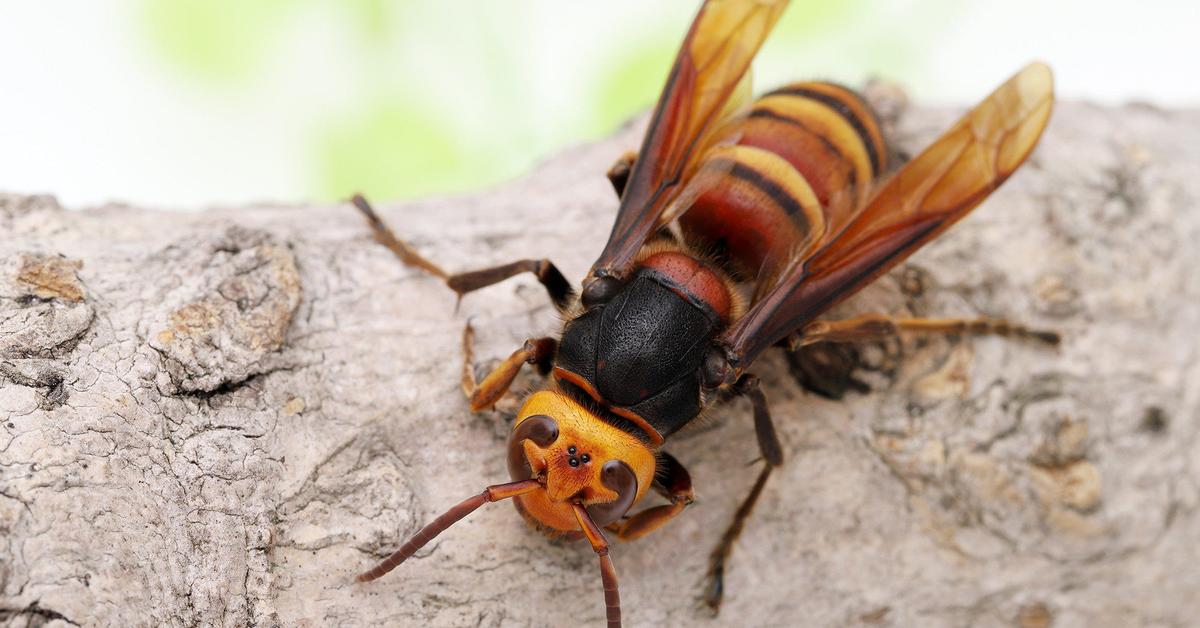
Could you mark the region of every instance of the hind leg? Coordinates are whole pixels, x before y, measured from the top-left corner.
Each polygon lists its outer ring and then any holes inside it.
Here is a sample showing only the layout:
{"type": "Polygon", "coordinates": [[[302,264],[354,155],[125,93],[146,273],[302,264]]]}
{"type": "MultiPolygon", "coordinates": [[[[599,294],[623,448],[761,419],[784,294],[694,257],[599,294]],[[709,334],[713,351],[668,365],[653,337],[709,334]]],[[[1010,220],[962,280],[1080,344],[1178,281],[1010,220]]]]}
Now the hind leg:
{"type": "Polygon", "coordinates": [[[886,341],[908,333],[924,333],[994,335],[1017,339],[1031,339],[1053,345],[1059,343],[1060,337],[1057,332],[1034,329],[1002,319],[985,318],[969,319],[947,318],[902,318],[876,314],[867,314],[842,321],[818,321],[810,324],[781,343],[786,350],[790,369],[797,381],[807,390],[832,399],[841,399],[848,390],[863,393],[869,390],[867,384],[855,377],[854,372],[861,367],[858,343],[886,341]]]}
{"type": "Polygon", "coordinates": [[[850,342],[880,340],[896,336],[904,332],[927,333],[991,335],[1013,338],[1031,339],[1054,345],[1060,343],[1060,334],[1054,331],[1038,330],[1002,319],[983,317],[972,319],[950,318],[900,318],[874,313],[839,321],[818,321],[811,323],[788,340],[789,348],[794,349],[820,342],[850,342]]]}
{"type": "Polygon", "coordinates": [[[855,372],[863,367],[859,346],[851,343],[820,342],[799,347],[794,350],[784,348],[791,375],[804,389],[824,397],[835,400],[843,398],[847,392],[865,393],[870,390],[870,386],[855,376],[855,372]]]}

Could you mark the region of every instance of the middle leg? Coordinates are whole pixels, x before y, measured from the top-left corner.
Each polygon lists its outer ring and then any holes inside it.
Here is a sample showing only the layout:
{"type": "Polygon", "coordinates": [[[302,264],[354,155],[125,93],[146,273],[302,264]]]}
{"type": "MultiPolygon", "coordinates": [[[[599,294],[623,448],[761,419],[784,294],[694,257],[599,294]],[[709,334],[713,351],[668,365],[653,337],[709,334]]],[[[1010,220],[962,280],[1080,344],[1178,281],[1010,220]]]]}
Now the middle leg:
{"type": "Polygon", "coordinates": [[[725,589],[724,577],[733,546],[743,530],[746,522],[758,500],[768,479],[775,467],[768,463],[765,463],[752,488],[735,513],[733,520],[710,555],[710,564],[704,589],[704,601],[715,614],[719,612],[725,589]]]}
{"type": "Polygon", "coordinates": [[[760,388],[758,378],[751,374],[746,374],[735,383],[732,391],[735,395],[748,397],[752,403],[757,440],[765,464],[752,488],[735,513],[731,523],[710,555],[710,564],[704,589],[704,601],[715,613],[719,611],[725,590],[724,577],[733,548],[757,502],[773,470],[783,463],[782,451],[765,397],[760,388]]]}

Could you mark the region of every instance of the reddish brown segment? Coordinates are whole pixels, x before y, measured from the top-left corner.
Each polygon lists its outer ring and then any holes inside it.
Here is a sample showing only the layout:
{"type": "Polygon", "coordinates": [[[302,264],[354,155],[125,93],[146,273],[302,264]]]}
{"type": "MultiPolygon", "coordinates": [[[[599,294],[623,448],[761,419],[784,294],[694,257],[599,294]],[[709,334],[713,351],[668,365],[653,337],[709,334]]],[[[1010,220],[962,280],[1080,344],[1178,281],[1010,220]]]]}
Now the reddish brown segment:
{"type": "Polygon", "coordinates": [[[802,119],[794,121],[783,112],[776,111],[777,106],[768,99],[757,101],[750,115],[738,128],[741,134],[738,144],[763,148],[784,158],[803,175],[812,187],[822,205],[827,206],[835,194],[845,189],[855,187],[859,184],[858,177],[853,165],[847,161],[841,149],[824,135],[824,129],[814,128],[812,124],[802,119]]]}
{"type": "Polygon", "coordinates": [[[726,2],[710,0],[704,4],[687,35],[673,66],[623,194],[619,211],[607,244],[593,267],[593,275],[625,277],[632,268],[638,252],[657,226],[659,217],[690,173],[705,145],[705,136],[729,111],[728,105],[755,55],[786,5],[786,0],[760,0],[756,2],[726,2]]]}
{"type": "Polygon", "coordinates": [[[616,571],[609,555],[608,543],[601,530],[593,521],[584,507],[579,504],[574,504],[573,508],[582,531],[599,558],[606,609],[607,624],[609,628],[621,628],[620,598],[616,571]]]}
{"type": "Polygon", "coordinates": [[[685,300],[694,300],[705,304],[722,320],[729,321],[732,304],[732,299],[726,284],[718,274],[690,255],[674,251],[653,254],[642,262],[641,266],[653,269],[672,282],[685,300]]]}
{"type": "Polygon", "coordinates": [[[689,242],[699,242],[719,252],[720,258],[729,261],[738,277],[753,284],[753,297],[763,296],[797,259],[807,257],[833,233],[847,225],[875,187],[875,177],[888,167],[888,151],[877,121],[866,105],[850,90],[829,83],[807,82],[788,85],[757,100],[746,115],[731,119],[715,132],[716,146],[706,152],[703,162],[665,218],[680,214],[679,222],[689,242]]]}
{"type": "Polygon", "coordinates": [[[802,82],[788,85],[769,93],[757,101],[747,116],[730,129],[740,145],[755,146],[771,151],[788,161],[812,187],[824,211],[828,234],[836,233],[869,198],[876,179],[887,172],[889,151],[874,113],[855,92],[835,84],[823,82],[802,82]]]}
{"type": "Polygon", "coordinates": [[[401,564],[442,532],[484,504],[510,498],[537,490],[541,485],[535,480],[526,480],[487,487],[481,494],[467,499],[453,507],[420,530],[398,550],[371,570],[355,577],[358,582],[367,582],[381,577],[401,564]]]}
{"type": "Polygon", "coordinates": [[[1051,72],[1045,65],[1032,63],[1006,82],[882,186],[869,203],[853,220],[810,258],[797,257],[773,285],[725,335],[732,362],[742,369],[766,348],[778,342],[907,257],[965,215],[1009,177],[1031,152],[1047,123],[1053,101],[1051,72]]]}
{"type": "Polygon", "coordinates": [[[853,90],[832,82],[814,81],[787,85],[773,91],[768,95],[790,95],[821,102],[847,120],[861,140],[868,159],[872,175],[877,177],[888,170],[888,154],[885,140],[876,114],[861,96],[853,90]]]}
{"type": "Polygon", "coordinates": [[[777,268],[797,252],[807,251],[819,241],[825,231],[823,210],[812,188],[800,173],[782,157],[758,147],[734,146],[713,150],[686,192],[687,199],[694,197],[687,211],[680,219],[680,225],[689,239],[714,245],[744,278],[759,281],[761,277],[777,275],[777,268]]]}
{"type": "Polygon", "coordinates": [[[619,593],[616,570],[610,556],[606,553],[599,555],[599,558],[606,609],[606,620],[609,628],[620,628],[622,624],[619,593]]]}

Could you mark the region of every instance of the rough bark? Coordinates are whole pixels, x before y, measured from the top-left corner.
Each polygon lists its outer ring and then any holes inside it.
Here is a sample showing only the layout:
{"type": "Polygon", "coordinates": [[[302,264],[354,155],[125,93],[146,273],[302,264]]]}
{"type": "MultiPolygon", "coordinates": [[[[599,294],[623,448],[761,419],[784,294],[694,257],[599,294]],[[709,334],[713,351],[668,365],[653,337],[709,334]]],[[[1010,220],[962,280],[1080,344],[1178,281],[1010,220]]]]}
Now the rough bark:
{"type": "MultiPolygon", "coordinates": [[[[496,412],[470,415],[458,387],[459,333],[468,316],[477,328],[482,365],[506,355],[526,337],[554,333],[559,321],[534,280],[520,278],[466,297],[456,314],[454,296],[437,281],[396,263],[349,206],[255,206],[181,214],[118,206],[64,212],[50,197],[3,196],[0,203],[0,622],[9,625],[601,625],[604,610],[595,558],[583,543],[550,542],[526,526],[507,504],[484,508],[380,582],[355,585],[353,578],[443,509],[506,476],[502,443],[516,401],[507,399],[496,412]]],[[[698,503],[660,533],[613,548],[629,625],[1185,626],[1200,618],[1200,439],[1199,177],[1200,114],[1135,106],[1113,109],[1071,103],[1060,107],[1031,163],[970,218],[833,314],[879,310],[895,313],[1005,316],[1065,332],[1059,350],[993,338],[913,338],[866,347],[863,374],[874,390],[835,402],[801,392],[778,354],[758,365],[787,452],[733,556],[724,611],[714,620],[696,602],[708,552],[754,477],[755,440],[746,403],[735,402],[668,444],[696,480],[698,503]]],[[[632,126],[607,141],[568,151],[522,180],[468,197],[390,205],[380,209],[420,250],[455,271],[527,257],[550,256],[570,277],[580,278],[603,244],[616,204],[602,172],[638,135],[632,126]]],[[[952,120],[951,111],[917,110],[901,120],[899,141],[911,151],[952,120]]]]}

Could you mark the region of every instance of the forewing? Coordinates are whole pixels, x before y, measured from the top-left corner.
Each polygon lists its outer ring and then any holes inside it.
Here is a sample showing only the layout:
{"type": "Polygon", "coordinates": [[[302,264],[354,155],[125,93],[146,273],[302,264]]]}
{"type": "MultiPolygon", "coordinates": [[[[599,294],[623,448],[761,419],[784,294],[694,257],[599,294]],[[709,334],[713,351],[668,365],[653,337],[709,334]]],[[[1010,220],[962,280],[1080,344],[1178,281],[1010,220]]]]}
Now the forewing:
{"type": "Polygon", "coordinates": [[[953,127],[882,185],[863,210],[835,237],[806,260],[797,259],[772,287],[726,335],[733,355],[740,365],[748,365],[758,354],[887,271],[973,209],[1011,175],[1033,150],[1048,120],[1054,99],[1051,70],[1039,62],[1025,67],[964,116],[953,127]]]}
{"type": "Polygon", "coordinates": [[[748,91],[748,82],[743,81],[752,60],[786,5],[787,0],[707,0],[692,25],[677,57],[657,106],[624,193],[614,226],[604,250],[593,267],[593,274],[625,275],[642,245],[660,223],[660,215],[678,192],[707,143],[711,132],[748,91]]]}

